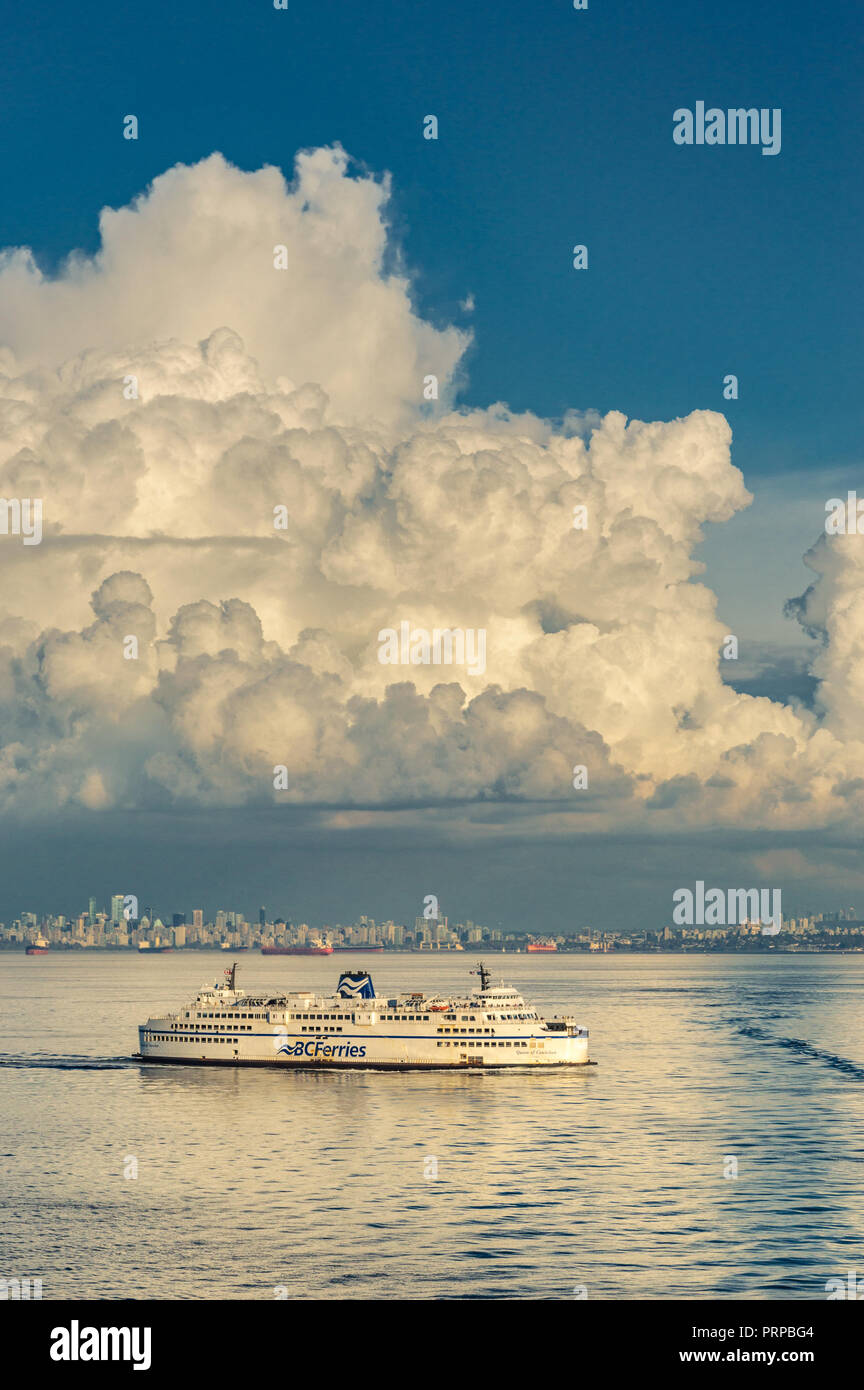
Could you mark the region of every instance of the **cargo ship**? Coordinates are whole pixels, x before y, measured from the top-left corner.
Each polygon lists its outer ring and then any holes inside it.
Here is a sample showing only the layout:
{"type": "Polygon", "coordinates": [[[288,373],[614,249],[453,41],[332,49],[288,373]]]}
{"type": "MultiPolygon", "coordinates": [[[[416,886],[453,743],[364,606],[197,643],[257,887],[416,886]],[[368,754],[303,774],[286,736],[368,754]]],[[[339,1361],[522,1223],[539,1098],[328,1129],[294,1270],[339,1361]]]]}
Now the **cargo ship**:
{"type": "Polygon", "coordinates": [[[588,1033],[571,1015],[545,1020],[513,987],[493,984],[484,963],[470,973],[480,976],[480,987],[447,995],[416,992],[377,998],[370,974],[362,970],[342,971],[335,994],[324,996],[309,990],[286,992],[268,987],[248,992],[236,987],[236,962],[224,972],[225,982],[202,987],[195,998],[175,1012],[153,1017],[140,1026],[137,1059],[144,1062],[283,1067],[289,1069],[382,1069],[409,1070],[546,1068],[589,1064],[588,1033]]]}
{"type": "Polygon", "coordinates": [[[50,949],[49,942],[40,936],[35,942],[27,945],[25,949],[25,955],[30,956],[39,955],[49,953],[50,949]]]}
{"type": "Polygon", "coordinates": [[[557,952],[558,948],[557,943],[549,938],[536,941],[530,941],[525,948],[527,953],[552,952],[557,952]]]}
{"type": "Polygon", "coordinates": [[[266,955],[309,956],[319,956],[332,954],[334,949],[330,943],[323,943],[318,940],[306,946],[267,946],[261,947],[261,954],[266,955]]]}

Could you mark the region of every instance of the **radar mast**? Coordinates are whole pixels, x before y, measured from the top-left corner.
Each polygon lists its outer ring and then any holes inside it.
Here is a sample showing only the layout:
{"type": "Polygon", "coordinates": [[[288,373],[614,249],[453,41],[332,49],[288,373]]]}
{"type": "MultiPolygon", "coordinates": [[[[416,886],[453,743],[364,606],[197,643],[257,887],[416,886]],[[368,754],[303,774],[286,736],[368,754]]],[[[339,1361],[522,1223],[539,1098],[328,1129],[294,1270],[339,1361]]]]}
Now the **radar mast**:
{"type": "Polygon", "coordinates": [[[491,977],[491,973],[486,967],[484,962],[480,961],[477,969],[470,972],[472,974],[479,975],[481,980],[481,992],[485,992],[489,987],[491,977]]]}

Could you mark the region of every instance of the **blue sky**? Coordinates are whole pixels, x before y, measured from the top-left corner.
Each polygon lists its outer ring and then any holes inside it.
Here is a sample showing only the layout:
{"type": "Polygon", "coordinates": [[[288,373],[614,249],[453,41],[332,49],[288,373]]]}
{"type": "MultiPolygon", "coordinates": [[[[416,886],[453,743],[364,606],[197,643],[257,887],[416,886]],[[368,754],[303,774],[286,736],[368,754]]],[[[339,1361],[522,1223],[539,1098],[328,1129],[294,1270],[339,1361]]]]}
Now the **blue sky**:
{"type": "Polygon", "coordinates": [[[393,215],[425,316],[468,323],[458,305],[469,291],[476,297],[466,402],[501,400],[554,417],[568,408],[620,409],[637,418],[670,418],[700,406],[723,409],[722,378],[731,371],[740,378],[740,400],[726,405],[735,431],[735,459],[750,480],[761,474],[856,464],[859,457],[861,353],[856,259],[862,215],[856,77],[850,58],[861,30],[854,7],[795,3],[592,3],[577,13],[565,0],[543,3],[342,3],[296,0],[279,12],[266,0],[187,0],[180,6],[157,0],[143,8],[95,0],[74,6],[49,0],[37,13],[19,8],[4,19],[0,244],[30,244],[46,266],[76,247],[95,250],[97,209],[125,203],[167,166],[219,150],[244,169],[273,161],[290,173],[296,149],[340,141],[355,158],[394,175],[393,215]],[[672,144],[672,111],[701,99],[719,105],[783,108],[781,155],[764,158],[757,148],[683,148],[672,144]],[[569,248],[578,242],[589,246],[589,273],[573,272],[569,248]],[[139,142],[121,139],[121,118],[130,111],[140,116],[139,142]],[[439,141],[421,139],[422,116],[439,117],[439,141]]]}

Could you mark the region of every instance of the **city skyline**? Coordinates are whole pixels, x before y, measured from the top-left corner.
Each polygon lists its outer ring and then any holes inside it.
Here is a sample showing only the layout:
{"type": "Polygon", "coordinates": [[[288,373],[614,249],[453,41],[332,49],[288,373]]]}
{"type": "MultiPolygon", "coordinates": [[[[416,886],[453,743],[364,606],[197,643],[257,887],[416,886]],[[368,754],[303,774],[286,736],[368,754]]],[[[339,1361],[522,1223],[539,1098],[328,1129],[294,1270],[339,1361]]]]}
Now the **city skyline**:
{"type": "Polygon", "coordinates": [[[8,925],[0,921],[0,946],[46,940],[56,945],[119,948],[162,944],[178,949],[206,946],[241,946],[281,943],[300,945],[318,942],[379,943],[393,947],[428,945],[466,946],[547,939],[565,947],[602,941],[618,944],[704,942],[715,946],[724,941],[740,947],[745,937],[771,936],[773,945],[783,945],[789,938],[839,936],[848,931],[862,940],[854,949],[864,949],[864,922],[852,907],[836,912],[815,909],[779,918],[729,915],[719,926],[704,922],[693,925],[645,925],[635,932],[606,923],[574,925],[571,930],[543,936],[525,925],[507,930],[447,916],[435,899],[427,900],[423,913],[405,921],[375,919],[367,914],[357,914],[350,923],[298,921],[269,911],[262,904],[250,919],[240,909],[220,907],[210,915],[201,908],[163,913],[124,894],[113,894],[107,911],[98,907],[98,898],[90,896],[87,913],[38,915],[26,909],[8,925]]]}

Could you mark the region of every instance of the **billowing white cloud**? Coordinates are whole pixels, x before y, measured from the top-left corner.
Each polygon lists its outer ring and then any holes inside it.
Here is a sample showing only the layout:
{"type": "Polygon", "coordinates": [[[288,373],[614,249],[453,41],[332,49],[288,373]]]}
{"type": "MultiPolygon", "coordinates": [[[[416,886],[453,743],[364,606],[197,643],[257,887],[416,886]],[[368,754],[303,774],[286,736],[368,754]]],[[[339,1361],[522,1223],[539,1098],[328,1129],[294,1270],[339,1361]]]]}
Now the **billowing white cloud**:
{"type": "Polygon", "coordinates": [[[389,272],[384,183],[349,175],[345,154],[330,149],[300,156],[293,188],[272,168],[243,174],[218,157],[167,173],[131,208],[102,214],[103,250],[44,281],[25,252],[8,254],[0,269],[0,315],[8,327],[0,375],[0,495],[44,499],[44,540],[37,547],[0,535],[5,616],[0,621],[0,805],[8,810],[282,802],[334,809],[485,802],[529,806],[545,834],[639,823],[664,830],[717,824],[800,829],[857,815],[864,800],[864,750],[854,721],[864,682],[855,608],[861,562],[852,537],[844,551],[823,540],[811,560],[823,577],[801,605],[807,622],[830,638],[821,662],[824,715],[737,693],[721,680],[719,655],[725,631],[693,555],[705,522],[723,522],[749,502],[723,417],[704,410],[665,424],[571,415],[560,426],[501,407],[460,413],[445,404],[465,340],[422,323],[412,309],[407,278],[389,272]],[[408,623],[409,631],[455,629],[485,634],[484,665],[381,664],[379,633],[408,623]],[[433,370],[446,390],[438,415],[428,415],[422,377],[433,370]],[[273,269],[272,246],[286,245],[288,271],[273,269]],[[574,767],[585,765],[589,787],[573,787],[574,767]]]}
{"type": "MultiPolygon", "coordinates": [[[[277,167],[243,173],[216,154],[194,166],[177,166],[164,173],[130,207],[103,210],[100,219],[101,249],[93,259],[74,254],[56,279],[43,277],[26,247],[7,251],[0,262],[0,314],[4,343],[25,367],[56,369],[83,354],[116,353],[130,372],[140,369],[144,392],[151,397],[171,383],[172,364],[181,374],[187,364],[182,352],[156,366],[147,352],[153,342],[171,339],[194,344],[226,324],[245,341],[266,376],[287,386],[326,381],[334,420],[391,419],[409,412],[421,393],[425,374],[434,374],[445,389],[467,340],[455,329],[437,331],[412,312],[407,282],[393,256],[383,215],[389,185],[370,176],[349,178],[346,152],[337,146],[299,154],[295,181],[290,187],[277,167]]],[[[191,381],[193,399],[207,395],[206,371],[197,390],[191,381]]]]}

